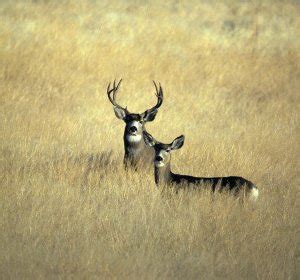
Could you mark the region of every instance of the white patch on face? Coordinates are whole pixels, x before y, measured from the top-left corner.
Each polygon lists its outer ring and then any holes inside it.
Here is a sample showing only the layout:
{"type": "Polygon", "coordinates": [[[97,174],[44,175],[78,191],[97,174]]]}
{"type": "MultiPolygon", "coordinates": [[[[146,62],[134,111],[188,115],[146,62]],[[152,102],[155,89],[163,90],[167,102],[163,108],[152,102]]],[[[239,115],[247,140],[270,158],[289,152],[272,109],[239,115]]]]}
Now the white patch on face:
{"type": "Polygon", "coordinates": [[[142,139],[142,135],[135,135],[131,134],[133,135],[128,134],[127,136],[126,134],[126,138],[128,142],[132,143],[136,143],[141,141],[142,139]]]}
{"type": "Polygon", "coordinates": [[[129,123],[129,127],[134,126],[138,128],[140,125],[141,127],[141,123],[137,121],[132,121],[129,123]]]}
{"type": "Polygon", "coordinates": [[[164,166],[165,164],[161,161],[154,161],[155,166],[159,168],[164,166]]]}
{"type": "Polygon", "coordinates": [[[250,193],[250,198],[252,201],[256,201],[259,195],[259,192],[257,188],[253,188],[250,193]]]}
{"type": "Polygon", "coordinates": [[[159,156],[164,160],[160,161],[156,161],[156,159],[154,162],[155,166],[159,168],[165,166],[165,160],[168,154],[167,152],[162,150],[162,152],[161,150],[157,156],[159,156]]]}

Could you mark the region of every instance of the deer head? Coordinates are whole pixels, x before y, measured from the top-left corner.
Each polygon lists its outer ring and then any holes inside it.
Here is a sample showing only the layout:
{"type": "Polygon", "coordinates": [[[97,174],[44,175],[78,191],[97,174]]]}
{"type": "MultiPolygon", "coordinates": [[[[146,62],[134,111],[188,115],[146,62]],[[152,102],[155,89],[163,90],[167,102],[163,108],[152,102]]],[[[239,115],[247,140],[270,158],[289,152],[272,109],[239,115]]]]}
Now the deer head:
{"type": "Polygon", "coordinates": [[[185,137],[182,135],[176,138],[169,144],[165,144],[158,141],[151,135],[148,132],[144,131],[143,134],[144,140],[147,146],[154,147],[155,152],[154,163],[155,167],[160,168],[166,166],[170,164],[171,156],[171,151],[179,149],[183,146],[185,137]]]}
{"type": "Polygon", "coordinates": [[[156,91],[155,93],[157,98],[157,102],[155,106],[151,108],[140,114],[136,113],[130,113],[127,109],[127,107],[123,107],[119,105],[116,101],[116,97],[119,87],[121,83],[122,79],[117,83],[114,81],[111,89],[111,83],[109,83],[107,90],[107,94],[110,101],[113,104],[116,117],[124,121],[126,125],[125,128],[124,136],[129,142],[133,142],[142,140],[143,136],[144,126],[146,122],[150,122],[154,120],[158,111],[158,108],[162,105],[163,99],[163,91],[159,82],[159,88],[156,83],[153,81],[156,91]]]}

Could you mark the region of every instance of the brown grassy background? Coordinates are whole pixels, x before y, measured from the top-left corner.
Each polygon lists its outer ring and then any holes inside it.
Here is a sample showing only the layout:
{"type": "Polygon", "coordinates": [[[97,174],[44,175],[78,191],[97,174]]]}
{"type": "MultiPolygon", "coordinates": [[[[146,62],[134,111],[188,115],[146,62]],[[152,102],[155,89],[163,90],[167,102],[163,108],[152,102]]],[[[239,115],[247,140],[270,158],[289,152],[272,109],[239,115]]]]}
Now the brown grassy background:
{"type": "Polygon", "coordinates": [[[0,253],[0,274],[2,279],[284,279],[297,279],[297,263],[299,275],[299,166],[298,162],[299,118],[299,4],[295,1],[174,1],[163,4],[159,1],[0,1],[0,84],[1,124],[0,253]],[[186,134],[186,142],[183,148],[173,155],[173,171],[201,176],[239,175],[247,178],[259,185],[260,198],[255,208],[247,204],[244,208],[227,196],[218,196],[213,203],[207,193],[195,194],[181,193],[177,196],[163,197],[155,186],[152,172],[124,173],[122,166],[123,148],[122,137],[124,124],[115,117],[105,92],[108,81],[124,77],[118,100],[132,111],[142,112],[155,102],[152,79],[161,81],[165,94],[165,100],[154,122],[146,127],[158,139],[168,142],[180,134],[186,134]]]}

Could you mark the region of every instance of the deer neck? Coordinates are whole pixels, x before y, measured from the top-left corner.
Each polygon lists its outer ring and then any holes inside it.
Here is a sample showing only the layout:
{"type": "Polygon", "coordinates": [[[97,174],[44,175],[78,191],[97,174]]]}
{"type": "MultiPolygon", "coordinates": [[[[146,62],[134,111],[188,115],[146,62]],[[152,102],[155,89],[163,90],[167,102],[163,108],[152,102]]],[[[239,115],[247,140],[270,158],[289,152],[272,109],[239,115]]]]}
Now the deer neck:
{"type": "MultiPolygon", "coordinates": [[[[143,139],[143,135],[139,135],[133,136],[124,134],[124,143],[125,155],[125,159],[128,160],[132,161],[132,163],[137,164],[138,162],[146,160],[149,152],[149,157],[154,153],[152,149],[146,145],[143,139]]],[[[149,159],[149,164],[152,160],[152,157],[150,158],[149,159]]]]}
{"type": "Polygon", "coordinates": [[[170,164],[169,162],[168,164],[162,167],[156,167],[155,165],[155,183],[158,185],[164,184],[168,184],[170,183],[172,179],[172,176],[170,164]]]}
{"type": "Polygon", "coordinates": [[[129,151],[127,152],[132,152],[136,151],[137,152],[144,149],[146,146],[143,140],[143,136],[141,135],[137,135],[133,136],[133,135],[124,134],[124,144],[125,150],[129,151]]]}

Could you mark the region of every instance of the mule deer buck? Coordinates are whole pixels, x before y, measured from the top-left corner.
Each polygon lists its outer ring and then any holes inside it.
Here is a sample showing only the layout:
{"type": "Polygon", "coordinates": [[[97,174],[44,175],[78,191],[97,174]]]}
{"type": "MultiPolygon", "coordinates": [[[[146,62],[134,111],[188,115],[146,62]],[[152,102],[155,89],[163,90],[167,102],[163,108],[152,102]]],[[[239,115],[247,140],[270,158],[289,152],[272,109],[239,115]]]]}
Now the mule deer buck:
{"type": "Polygon", "coordinates": [[[163,99],[163,91],[159,82],[159,88],[156,83],[153,81],[156,90],[157,104],[153,107],[140,114],[136,113],[130,113],[125,106],[125,108],[116,103],[116,98],[117,92],[121,83],[122,79],[118,83],[114,82],[111,89],[111,83],[109,83],[107,90],[107,94],[110,101],[113,104],[116,117],[124,121],[125,123],[124,138],[123,136],[125,153],[124,158],[124,163],[125,167],[131,166],[135,167],[148,165],[150,166],[153,160],[154,156],[154,149],[146,145],[143,139],[143,133],[145,130],[145,123],[150,122],[154,120],[158,111],[158,108],[162,105],[163,99]]]}
{"type": "Polygon", "coordinates": [[[212,192],[219,191],[227,191],[237,196],[243,194],[250,197],[254,202],[258,196],[258,189],[253,183],[241,177],[234,176],[226,177],[214,177],[210,178],[200,177],[195,177],[186,175],[176,174],[171,171],[171,151],[179,149],[184,145],[184,136],[182,135],[173,140],[173,142],[169,144],[164,144],[156,140],[148,133],[144,131],[143,133],[145,142],[149,147],[154,147],[155,151],[154,165],[155,169],[155,183],[158,185],[165,185],[174,184],[176,192],[179,188],[201,189],[208,187],[212,192]]]}

